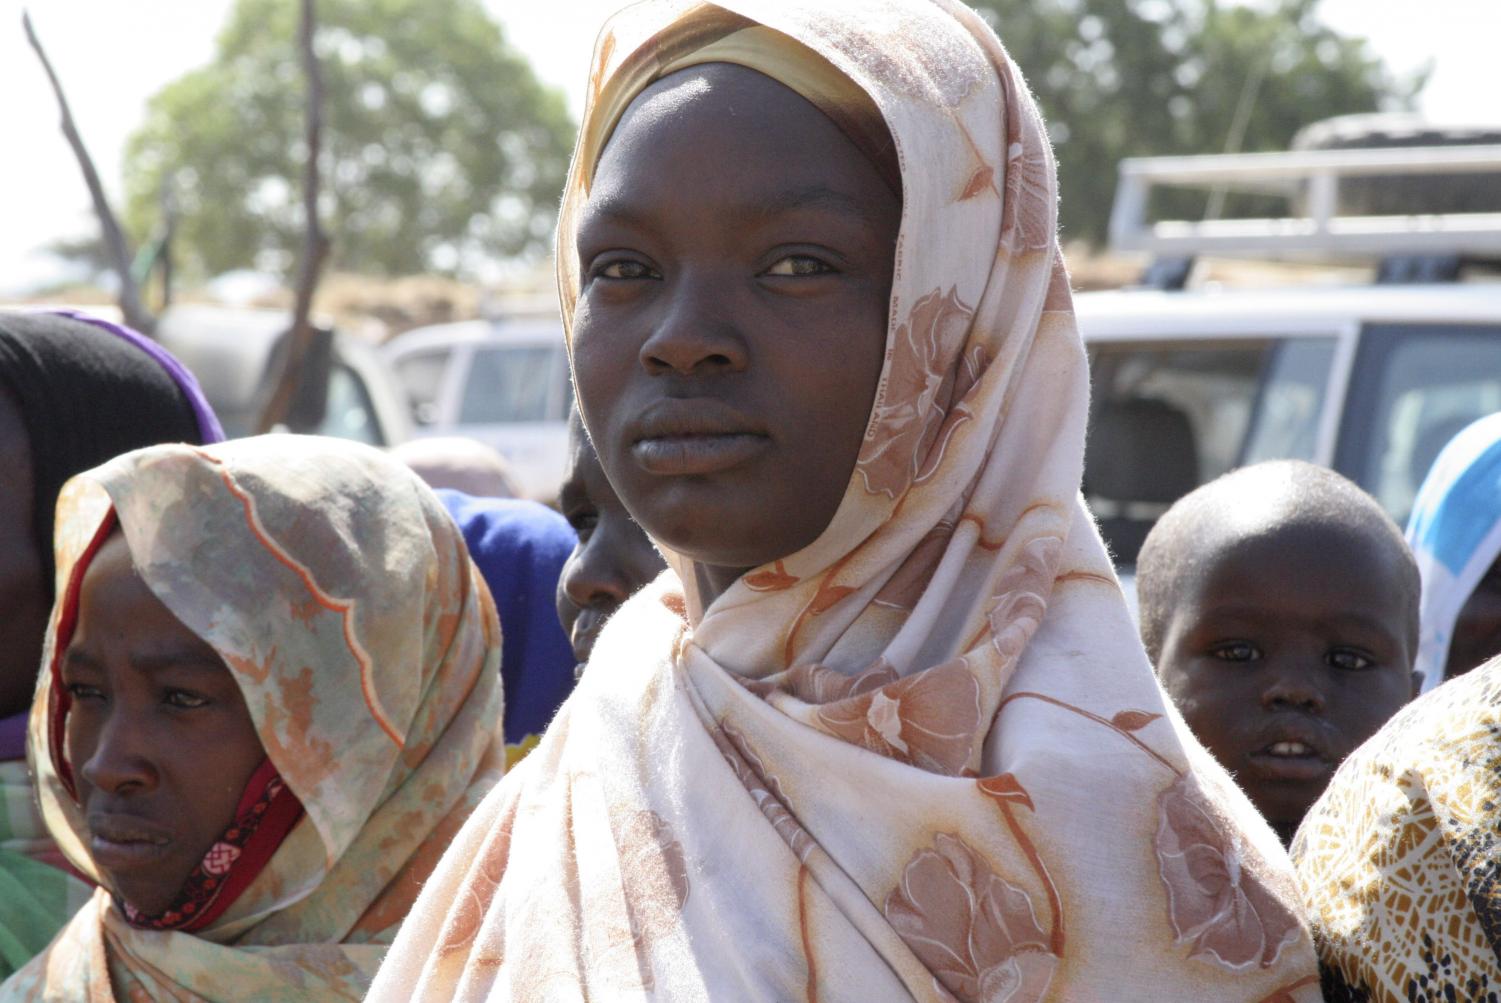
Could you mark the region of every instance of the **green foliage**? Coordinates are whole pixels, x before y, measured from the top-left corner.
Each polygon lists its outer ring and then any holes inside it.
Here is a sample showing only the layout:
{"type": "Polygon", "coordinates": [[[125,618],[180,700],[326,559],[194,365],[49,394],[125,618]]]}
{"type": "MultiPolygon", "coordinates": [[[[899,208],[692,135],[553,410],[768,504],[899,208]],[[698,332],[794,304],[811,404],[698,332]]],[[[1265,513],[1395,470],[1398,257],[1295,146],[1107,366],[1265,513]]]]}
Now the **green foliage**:
{"type": "MultiPolygon", "coordinates": [[[[1254,6],[1214,0],[970,0],[992,24],[1023,71],[1050,127],[1059,163],[1063,237],[1100,242],[1105,235],[1116,182],[1116,165],[1122,157],[1224,152],[1248,80],[1255,99],[1236,152],[1283,150],[1300,127],[1326,117],[1409,105],[1423,80],[1396,81],[1362,41],[1341,36],[1316,19],[1317,0],[1266,0],[1254,6]]],[[[1203,198],[1173,203],[1174,212],[1202,212],[1203,198]]]]}
{"type": "MultiPolygon", "coordinates": [[[[369,273],[465,272],[484,259],[547,247],[574,129],[560,94],[543,86],[477,0],[319,0],[317,46],[325,83],[322,221],[333,240],[332,267],[369,273]]],[[[129,142],[126,158],[127,224],[136,236],[153,231],[164,185],[172,185],[179,210],[175,251],[188,271],[204,276],[252,265],[290,271],[304,232],[300,187],[304,146],[304,83],[297,60],[296,0],[237,0],[211,65],[186,74],[152,97],[146,120],[129,142]]]]}

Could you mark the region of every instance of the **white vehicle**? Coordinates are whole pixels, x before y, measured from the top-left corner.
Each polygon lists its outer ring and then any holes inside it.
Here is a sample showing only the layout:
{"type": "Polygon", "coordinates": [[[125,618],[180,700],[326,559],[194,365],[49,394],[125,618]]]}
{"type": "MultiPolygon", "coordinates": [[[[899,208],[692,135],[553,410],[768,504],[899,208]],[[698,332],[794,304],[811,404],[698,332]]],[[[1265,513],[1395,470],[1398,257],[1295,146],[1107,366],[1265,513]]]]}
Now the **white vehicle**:
{"type": "Polygon", "coordinates": [[[1274,458],[1300,458],[1332,467],[1367,489],[1400,525],[1409,515],[1416,491],[1441,447],[1472,419],[1501,409],[1501,283],[1459,281],[1470,264],[1501,262],[1501,213],[1453,212],[1418,215],[1341,215],[1340,183],[1355,177],[1369,191],[1374,179],[1404,176],[1410,193],[1416,180],[1480,173],[1501,177],[1501,145],[1328,151],[1125,161],[1112,226],[1115,247],[1158,254],[1156,273],[1186,277],[1193,256],[1208,255],[1376,265],[1373,284],[1269,289],[1136,289],[1077,296],[1078,321],[1089,351],[1093,390],[1083,489],[1120,566],[1128,570],[1154,520],[1178,497],[1234,467],[1274,458]],[[1277,219],[1145,222],[1152,189],[1163,184],[1281,194],[1306,213],[1277,219]]]}
{"type": "Polygon", "coordinates": [[[523,496],[546,502],[555,500],[568,466],[566,420],[573,399],[561,324],[555,313],[495,320],[478,320],[438,325],[411,330],[389,341],[382,351],[408,396],[417,436],[464,436],[495,448],[507,461],[523,496]]]}
{"type": "MultiPolygon", "coordinates": [[[[253,434],[255,421],[268,392],[278,353],[283,352],[291,318],[287,312],[195,305],[172,306],[159,317],[155,338],[193,372],[230,438],[253,434]]],[[[288,425],[292,431],[346,438],[378,446],[395,446],[410,436],[410,426],[400,389],[374,347],[357,337],[325,324],[318,326],[321,336],[303,371],[303,379],[293,399],[288,425]]]]}

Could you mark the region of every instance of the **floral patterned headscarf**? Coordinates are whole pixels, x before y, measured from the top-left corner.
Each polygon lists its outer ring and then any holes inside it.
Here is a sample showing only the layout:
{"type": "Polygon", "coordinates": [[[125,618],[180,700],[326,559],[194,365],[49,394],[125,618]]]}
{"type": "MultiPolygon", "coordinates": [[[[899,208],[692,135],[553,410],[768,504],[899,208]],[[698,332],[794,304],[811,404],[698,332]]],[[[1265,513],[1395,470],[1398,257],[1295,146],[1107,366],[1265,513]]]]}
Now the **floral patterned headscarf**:
{"type": "Polygon", "coordinates": [[[67,767],[49,738],[63,690],[52,684],[88,556],[117,523],[144,582],[183,623],[217,650],[238,682],[271,767],[257,776],[288,787],[304,812],[249,883],[197,934],[132,924],[108,892],[99,889],[46,951],[4,985],[4,998],[128,1000],[359,999],[427,875],[472,809],[498,780],[502,764],[499,629],[491,597],[470,560],[462,537],[436,497],[405,466],[374,449],[339,440],[272,435],[205,447],[159,446],[127,454],[69,482],[60,498],[56,558],[66,588],[56,607],[30,725],[29,752],[49,830],[74,867],[95,879],[82,812],[68,792],[67,767]]]}
{"type": "MultiPolygon", "coordinates": [[[[705,608],[687,559],[668,553],[671,572],[623,607],[601,635],[587,674],[534,753],[476,812],[419,902],[371,993],[374,1000],[630,998],[1021,1000],[1054,999],[1318,1000],[1313,949],[1298,913],[1289,863],[1275,836],[1170,710],[1145,658],[1105,550],[1079,497],[1089,375],[1057,242],[1053,157],[1039,116],[1015,67],[988,26],[956,0],[715,0],[655,0],[630,7],[608,23],[596,48],[592,93],[559,222],[560,295],[569,318],[579,293],[574,229],[613,110],[700,50],[754,22],[836,69],[878,108],[896,148],[903,200],[884,370],[857,464],[832,523],[809,547],[748,573],[705,608]]],[[[786,43],[737,58],[828,108],[784,75],[786,43]]]]}

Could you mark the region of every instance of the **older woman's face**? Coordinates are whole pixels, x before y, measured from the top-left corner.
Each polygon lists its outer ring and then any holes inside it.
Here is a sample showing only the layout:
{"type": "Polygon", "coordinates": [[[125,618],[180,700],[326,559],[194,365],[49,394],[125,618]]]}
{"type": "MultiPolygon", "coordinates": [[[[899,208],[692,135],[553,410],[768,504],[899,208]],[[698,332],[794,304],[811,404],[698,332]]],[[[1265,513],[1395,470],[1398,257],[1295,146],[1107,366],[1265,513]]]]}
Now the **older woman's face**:
{"type": "Polygon", "coordinates": [[[746,569],[788,555],[811,543],[831,522],[852,473],[882,368],[900,200],[883,182],[875,167],[832,122],[801,96],[761,74],[717,63],[672,74],[635,99],[606,148],[581,217],[577,248],[582,287],[572,335],[579,400],[603,467],[629,510],[652,537],[697,562],[720,590],[746,569]]]}
{"type": "Polygon", "coordinates": [[[146,585],[135,569],[123,536],[116,534],[97,553],[82,580],[76,629],[62,662],[62,681],[72,700],[66,723],[65,744],[89,835],[89,851],[109,891],[147,915],[159,915],[174,902],[191,873],[233,820],[242,793],[265,755],[238,685],[215,650],[180,622],[146,585]]]}
{"type": "Polygon", "coordinates": [[[6,392],[0,390],[0,719],[23,712],[30,704],[39,667],[49,605],[42,560],[33,537],[33,495],[32,462],[27,434],[18,410],[6,392]]]}

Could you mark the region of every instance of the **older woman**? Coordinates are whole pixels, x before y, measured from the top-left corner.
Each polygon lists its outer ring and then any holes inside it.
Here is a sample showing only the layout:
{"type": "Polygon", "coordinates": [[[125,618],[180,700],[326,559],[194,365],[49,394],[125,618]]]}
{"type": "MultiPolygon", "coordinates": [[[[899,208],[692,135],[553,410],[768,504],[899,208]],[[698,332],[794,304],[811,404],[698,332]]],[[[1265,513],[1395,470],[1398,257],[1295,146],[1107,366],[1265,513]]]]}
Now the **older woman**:
{"type": "Polygon", "coordinates": [[[70,482],[58,507],[57,562],[63,589],[53,613],[28,737],[47,826],[72,864],[101,886],[49,947],[0,989],[5,998],[123,1000],[359,999],[428,871],[501,771],[499,632],[493,604],[453,522],[418,476],[375,450],[335,440],[277,436],[206,447],[162,446],[127,454],[70,482]]]}
{"type": "Polygon", "coordinates": [[[224,435],[192,375],[159,346],[129,329],[78,313],[0,312],[0,848],[0,978],[41,950],[90,893],[86,885],[60,868],[62,860],[41,821],[24,758],[25,725],[39,665],[47,616],[54,597],[52,532],[57,493],[68,478],[127,450],[162,442],[212,443],[224,435]]]}

